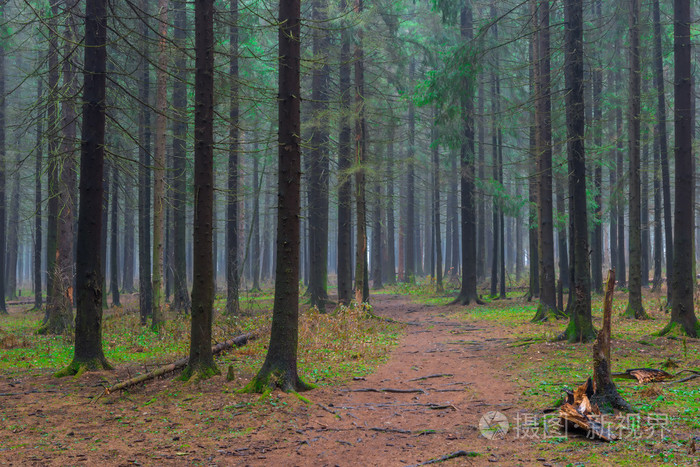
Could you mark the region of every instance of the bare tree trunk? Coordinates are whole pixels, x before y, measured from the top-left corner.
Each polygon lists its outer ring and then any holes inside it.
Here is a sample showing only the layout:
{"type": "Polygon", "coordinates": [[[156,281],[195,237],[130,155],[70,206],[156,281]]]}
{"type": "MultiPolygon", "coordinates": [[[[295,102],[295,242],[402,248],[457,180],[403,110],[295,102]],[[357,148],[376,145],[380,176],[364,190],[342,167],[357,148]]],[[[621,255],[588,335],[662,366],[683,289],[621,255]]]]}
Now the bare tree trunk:
{"type": "MultiPolygon", "coordinates": [[[[442,259],[441,224],[440,207],[440,148],[437,142],[438,138],[438,134],[435,125],[433,128],[433,156],[432,160],[433,170],[433,204],[432,208],[433,214],[433,230],[435,242],[435,262],[436,282],[437,292],[443,292],[442,259]]],[[[437,120],[437,108],[434,108],[434,121],[437,120]]]]}
{"type": "MultiPolygon", "coordinates": [[[[602,164],[596,164],[594,171],[595,201],[594,223],[591,246],[592,280],[592,290],[598,293],[603,293],[603,280],[602,276],[603,260],[603,237],[602,226],[603,222],[602,215],[602,164]]],[[[601,64],[597,64],[592,72],[593,90],[593,100],[592,104],[594,119],[594,145],[600,151],[602,144],[602,125],[603,125],[601,104],[602,84],[603,77],[601,64]]],[[[596,0],[592,5],[598,25],[602,22],[602,0],[596,0]]]]}
{"type": "Polygon", "coordinates": [[[112,294],[112,306],[121,306],[120,299],[119,274],[118,263],[118,213],[119,209],[118,198],[119,183],[120,183],[118,170],[115,164],[112,171],[111,210],[111,235],[110,254],[111,258],[110,263],[110,286],[112,294]]]}
{"type": "Polygon", "coordinates": [[[229,27],[230,45],[229,70],[230,80],[229,125],[229,135],[228,182],[226,233],[227,237],[226,267],[227,271],[227,297],[226,314],[235,315],[239,313],[239,288],[240,284],[239,269],[239,243],[238,179],[239,174],[238,163],[238,156],[240,148],[239,117],[238,66],[238,51],[239,34],[238,25],[239,17],[237,0],[231,0],[230,7],[231,22],[229,27]]]}
{"type": "Polygon", "coordinates": [[[78,7],[78,0],[71,0],[66,4],[65,35],[65,47],[62,66],[63,82],[62,120],[61,125],[62,136],[60,161],[58,161],[57,190],[57,233],[55,261],[52,272],[52,291],[47,311],[49,318],[38,332],[56,334],[70,332],[73,328],[73,266],[74,256],[73,247],[74,235],[75,201],[74,196],[76,180],[75,160],[76,140],[76,101],[79,90],[79,84],[76,75],[76,51],[78,7]]]}
{"type": "Polygon", "coordinates": [[[538,206],[539,229],[538,234],[539,241],[540,305],[533,320],[538,321],[545,320],[553,315],[557,315],[555,288],[554,283],[555,278],[553,246],[552,184],[551,110],[550,67],[549,1],[550,0],[539,0],[539,30],[539,37],[536,56],[537,69],[536,76],[536,114],[538,142],[537,146],[539,179],[538,206]]]}
{"type": "Polygon", "coordinates": [[[318,62],[314,67],[312,74],[312,122],[311,149],[309,153],[310,170],[308,176],[309,202],[309,256],[310,260],[309,283],[310,304],[324,313],[327,299],[328,253],[329,183],[329,136],[326,118],[329,105],[330,68],[327,57],[330,47],[329,33],[325,28],[327,20],[327,3],[320,0],[313,0],[312,5],[312,20],[314,25],[312,43],[314,59],[318,62]]]}
{"type": "Polygon", "coordinates": [[[106,0],[86,0],[85,19],[85,46],[82,129],[80,174],[86,175],[80,178],[80,207],[79,212],[76,272],[77,304],[74,357],[69,366],[56,375],[63,376],[79,373],[85,370],[111,369],[102,352],[102,297],[101,256],[94,253],[100,249],[102,232],[103,178],[105,136],[105,104],[107,16],[106,0]]]}
{"type": "MultiPolygon", "coordinates": [[[[416,259],[415,250],[416,244],[415,229],[415,171],[414,167],[415,157],[415,107],[412,100],[409,100],[408,109],[408,152],[406,160],[406,215],[404,253],[405,268],[404,281],[409,282],[414,282],[416,273],[416,259]]],[[[409,63],[409,70],[408,74],[409,86],[413,86],[415,71],[415,58],[412,58],[409,63]]]]}
{"type": "Polygon", "coordinates": [[[675,202],[673,262],[671,316],[671,321],[661,334],[673,332],[676,327],[680,333],[696,338],[700,329],[694,310],[693,243],[693,197],[688,195],[693,189],[692,115],[691,84],[690,0],[674,0],[674,102],[676,103],[674,112],[675,130],[675,202]]]}
{"type": "Polygon", "coordinates": [[[140,66],[139,95],[140,106],[139,111],[139,190],[138,194],[139,216],[139,293],[140,321],[142,325],[146,325],[148,317],[152,314],[153,303],[152,298],[151,265],[151,202],[151,174],[149,169],[152,165],[151,156],[151,120],[150,97],[150,81],[149,48],[148,39],[150,28],[148,23],[149,17],[149,1],[141,0],[140,6],[145,15],[140,18],[139,32],[143,41],[142,54],[140,66]]]}
{"type": "Polygon", "coordinates": [[[568,172],[571,224],[573,228],[572,242],[573,258],[572,292],[571,319],[565,332],[568,342],[588,342],[595,337],[591,315],[590,268],[588,241],[588,230],[584,136],[585,126],[584,91],[584,74],[583,15],[582,0],[565,0],[565,72],[568,172]]]}
{"type": "Polygon", "coordinates": [[[386,181],[387,185],[386,192],[387,205],[386,206],[387,216],[386,239],[387,249],[386,253],[387,263],[384,271],[386,274],[386,282],[393,285],[396,281],[395,262],[396,262],[395,253],[395,227],[394,204],[394,153],[395,124],[393,120],[390,122],[389,139],[387,150],[386,173],[386,181]]]}
{"type": "Polygon", "coordinates": [[[125,182],[123,186],[124,192],[124,216],[123,249],[123,265],[122,288],[124,292],[129,294],[134,292],[134,249],[135,245],[134,238],[134,214],[135,210],[132,187],[133,179],[131,174],[127,173],[125,182]]]}
{"type": "Polygon", "coordinates": [[[158,0],[159,42],[159,50],[156,91],[156,115],[154,157],[153,223],[153,261],[152,284],[153,297],[152,328],[157,331],[162,327],[165,318],[163,312],[163,273],[165,202],[166,135],[165,132],[166,128],[167,92],[167,77],[168,61],[167,44],[168,22],[168,0],[158,0]]]}
{"type": "MultiPolygon", "coordinates": [[[[187,115],[187,83],[188,77],[186,56],[184,51],[179,51],[176,56],[175,61],[176,76],[173,84],[172,101],[175,114],[175,120],[173,124],[173,232],[173,296],[172,307],[173,311],[186,313],[190,311],[191,305],[186,276],[186,244],[187,238],[186,231],[187,215],[186,204],[187,168],[186,153],[187,115]]],[[[187,14],[186,1],[178,0],[174,5],[174,42],[184,48],[187,38],[187,14]]]]}
{"type": "MultiPolygon", "coordinates": [[[[38,111],[36,130],[35,177],[35,215],[33,262],[34,310],[40,310],[43,304],[42,289],[42,239],[43,235],[42,222],[42,159],[44,158],[43,145],[44,130],[43,129],[44,107],[40,105],[38,111]]],[[[43,79],[37,79],[37,101],[42,102],[44,95],[42,87],[43,79]]]]}
{"type": "Polygon", "coordinates": [[[286,391],[301,391],[309,388],[297,374],[299,275],[300,220],[300,185],[301,161],[300,138],[300,36],[301,9],[299,0],[280,0],[279,9],[279,111],[279,158],[277,236],[277,263],[271,336],[267,354],[261,369],[247,387],[247,391],[262,392],[278,386],[286,391]]]}
{"type": "Polygon", "coordinates": [[[639,0],[630,0],[629,6],[630,36],[630,81],[629,152],[629,270],[629,300],[625,316],[644,320],[647,316],[642,305],[642,265],[641,222],[640,137],[641,102],[641,71],[639,51],[639,0]]]}
{"type": "MultiPolygon", "coordinates": [[[[463,96],[461,100],[461,132],[463,137],[460,154],[461,205],[462,271],[462,285],[461,290],[454,302],[466,305],[472,302],[481,303],[477,293],[476,262],[476,234],[475,221],[476,215],[474,191],[474,177],[475,173],[474,156],[473,101],[471,97],[463,96]]],[[[460,25],[461,41],[466,44],[473,39],[473,26],[472,5],[470,1],[460,11],[460,25]]],[[[465,89],[472,85],[465,78],[461,84],[465,89]]]]}
{"type": "Polygon", "coordinates": [[[669,172],[666,119],[666,106],[663,70],[663,57],[661,37],[663,32],[660,21],[659,0],[653,0],[654,42],[654,83],[657,94],[657,110],[656,129],[659,145],[658,149],[660,161],[663,196],[664,226],[666,261],[667,289],[667,302],[671,304],[673,281],[674,251],[673,228],[671,210],[670,177],[669,172]]]}
{"type": "MultiPolygon", "coordinates": [[[[365,162],[367,142],[364,101],[365,97],[364,82],[364,67],[363,32],[361,28],[357,32],[357,39],[354,52],[355,68],[355,105],[356,111],[355,130],[356,150],[355,165],[356,169],[355,176],[355,185],[356,207],[357,211],[355,283],[355,299],[358,304],[368,302],[369,298],[367,264],[366,204],[365,193],[365,162]]],[[[361,16],[363,9],[363,0],[355,0],[355,13],[361,16]]],[[[409,210],[411,205],[409,196],[409,210]]]]}
{"type": "Polygon", "coordinates": [[[213,30],[214,0],[196,0],[195,6],[195,91],[194,154],[195,158],[194,185],[195,200],[194,204],[193,259],[193,279],[189,362],[182,375],[183,380],[198,380],[207,378],[219,372],[214,362],[211,341],[213,314],[214,284],[213,248],[213,205],[214,183],[213,151],[214,107],[214,35],[213,30]]]}

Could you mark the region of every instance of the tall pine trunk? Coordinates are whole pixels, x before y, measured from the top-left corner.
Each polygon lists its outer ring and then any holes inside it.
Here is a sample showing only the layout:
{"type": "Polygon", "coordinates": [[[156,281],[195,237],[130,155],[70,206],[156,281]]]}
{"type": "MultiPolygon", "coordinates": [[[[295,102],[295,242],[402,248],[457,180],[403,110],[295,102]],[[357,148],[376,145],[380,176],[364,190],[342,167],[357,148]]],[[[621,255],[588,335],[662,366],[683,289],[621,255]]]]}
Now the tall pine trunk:
{"type": "MultiPolygon", "coordinates": [[[[176,77],[174,81],[172,99],[175,116],[175,120],[173,124],[173,187],[173,292],[172,310],[177,312],[186,313],[190,311],[190,297],[188,292],[186,272],[186,223],[187,219],[186,198],[187,169],[186,152],[187,116],[187,83],[188,77],[185,51],[177,53],[175,61],[176,77]]],[[[187,16],[186,1],[179,0],[175,3],[174,22],[175,20],[174,37],[175,43],[185,45],[187,32],[187,16]]]]}
{"type": "Polygon", "coordinates": [[[195,0],[195,90],[194,154],[195,158],[194,187],[193,258],[193,278],[191,322],[191,338],[188,364],[182,375],[183,380],[200,380],[218,373],[211,350],[214,290],[213,239],[214,169],[213,165],[214,121],[214,35],[213,30],[214,0],[195,0]]]}
{"type": "Polygon", "coordinates": [[[230,7],[231,22],[229,28],[230,45],[229,70],[230,79],[229,126],[229,136],[228,183],[226,231],[227,241],[226,263],[227,277],[227,295],[226,314],[235,316],[239,311],[239,243],[238,238],[239,234],[238,219],[239,215],[238,208],[238,158],[240,141],[239,126],[238,58],[238,44],[239,40],[238,21],[239,16],[237,0],[231,0],[230,7]]]}
{"type": "MultiPolygon", "coordinates": [[[[473,101],[471,89],[474,85],[468,78],[462,79],[461,115],[460,130],[463,138],[460,153],[460,165],[461,201],[460,205],[461,217],[462,263],[462,286],[459,294],[454,302],[466,305],[472,302],[480,303],[477,292],[476,261],[476,222],[475,194],[474,133],[473,101]]],[[[472,6],[470,0],[460,11],[460,28],[461,40],[466,46],[473,38],[473,25],[472,6]]]]}
{"type": "Polygon", "coordinates": [[[641,185],[640,172],[641,168],[640,155],[641,85],[641,71],[639,49],[639,0],[629,0],[630,47],[630,91],[629,95],[630,103],[629,128],[629,302],[624,316],[642,319],[647,317],[642,305],[642,248],[641,231],[642,227],[641,218],[641,185]]]}
{"type": "Polygon", "coordinates": [[[539,22],[536,61],[536,106],[538,169],[539,174],[538,187],[538,236],[539,240],[540,304],[533,320],[540,321],[558,315],[556,305],[553,236],[552,191],[552,151],[551,118],[550,57],[549,6],[549,0],[540,0],[537,13],[539,22]]]}
{"type": "Polygon", "coordinates": [[[700,329],[694,310],[694,290],[695,280],[693,274],[693,197],[688,195],[693,189],[692,115],[691,80],[690,0],[674,0],[674,102],[676,103],[674,112],[675,132],[675,202],[673,262],[671,316],[671,322],[661,333],[673,332],[676,327],[680,333],[696,338],[700,329]]]}
{"type": "Polygon", "coordinates": [[[297,371],[299,279],[301,154],[300,141],[300,31],[301,14],[300,0],[279,0],[279,90],[278,97],[279,120],[278,169],[277,260],[272,325],[270,341],[267,354],[261,369],[247,387],[249,391],[262,392],[278,386],[286,391],[298,391],[310,388],[299,377],[297,371]]]}
{"type": "Polygon", "coordinates": [[[565,332],[568,342],[588,342],[595,337],[591,315],[590,270],[588,239],[588,231],[584,137],[585,123],[584,96],[584,82],[583,15],[582,0],[565,0],[565,73],[568,173],[571,224],[573,228],[573,260],[571,281],[573,286],[571,313],[571,320],[565,332]]]}
{"type": "Polygon", "coordinates": [[[140,7],[144,14],[140,19],[139,32],[142,39],[142,51],[140,67],[140,76],[138,88],[139,96],[139,127],[138,131],[139,147],[139,185],[138,200],[139,218],[138,222],[139,234],[139,297],[140,321],[142,325],[146,325],[148,317],[152,314],[153,303],[151,273],[151,173],[150,169],[152,165],[151,148],[150,67],[149,60],[149,46],[148,39],[150,28],[148,23],[149,17],[149,1],[141,0],[140,7]]]}
{"type": "MultiPolygon", "coordinates": [[[[355,186],[356,220],[355,291],[355,299],[358,304],[368,302],[369,296],[367,263],[366,200],[365,193],[366,175],[365,168],[366,160],[367,136],[365,116],[365,98],[363,32],[361,24],[357,33],[354,52],[355,92],[355,139],[356,143],[355,158],[355,186]]],[[[355,0],[355,12],[359,17],[363,11],[363,0],[355,0]]],[[[411,204],[411,199],[409,195],[408,205],[410,210],[411,204]]]]}
{"type": "Polygon", "coordinates": [[[657,94],[657,106],[656,133],[658,137],[658,150],[660,159],[663,200],[665,246],[666,260],[667,292],[667,302],[671,304],[673,281],[674,251],[673,228],[671,210],[670,177],[669,173],[667,133],[666,126],[666,105],[663,69],[663,57],[661,37],[663,32],[660,20],[659,0],[653,0],[654,44],[654,84],[657,94]]]}
{"type": "Polygon", "coordinates": [[[166,141],[166,135],[167,85],[168,55],[167,48],[168,18],[168,0],[158,0],[158,12],[157,17],[159,24],[159,49],[156,91],[156,114],[154,156],[153,222],[153,260],[152,283],[153,302],[152,307],[152,329],[159,330],[165,321],[163,306],[164,298],[163,276],[164,266],[165,197],[166,141]]]}
{"type": "Polygon", "coordinates": [[[105,135],[105,105],[107,14],[105,0],[86,0],[84,41],[85,45],[81,152],[80,173],[80,204],[78,222],[76,277],[77,304],[74,358],[67,368],[58,373],[59,376],[71,375],[87,370],[111,369],[103,354],[102,341],[102,297],[101,256],[94,253],[100,250],[102,231],[103,178],[105,135]]]}

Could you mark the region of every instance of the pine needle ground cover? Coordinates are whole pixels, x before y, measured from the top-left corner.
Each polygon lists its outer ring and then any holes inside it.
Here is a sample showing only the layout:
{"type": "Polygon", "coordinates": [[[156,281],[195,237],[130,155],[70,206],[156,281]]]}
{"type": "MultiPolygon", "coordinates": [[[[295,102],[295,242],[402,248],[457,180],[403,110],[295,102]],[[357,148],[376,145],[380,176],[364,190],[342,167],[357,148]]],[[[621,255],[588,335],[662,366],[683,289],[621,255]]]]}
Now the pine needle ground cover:
{"type": "MultiPolygon", "coordinates": [[[[132,308],[139,298],[127,297],[123,308],[112,308],[105,314],[104,327],[105,354],[117,371],[87,373],[76,379],[67,378],[55,379],[52,374],[71,359],[72,343],[69,337],[33,335],[41,318],[40,313],[15,310],[0,323],[0,398],[0,459],[23,459],[29,462],[54,462],[65,466],[87,459],[129,462],[137,453],[155,463],[182,461],[188,464],[204,463],[205,459],[198,456],[206,442],[207,452],[246,447],[241,436],[276,426],[281,432],[295,413],[305,413],[313,403],[313,393],[304,397],[276,392],[263,396],[237,393],[261,366],[269,339],[272,299],[270,291],[243,298],[241,317],[223,317],[224,302],[217,299],[214,341],[218,342],[246,332],[256,332],[257,339],[216,359],[222,375],[197,384],[187,384],[168,377],[95,400],[103,387],[188,355],[189,316],[170,314],[159,334],[140,326],[138,312],[132,308]]],[[[370,317],[366,309],[340,308],[333,313],[323,314],[311,309],[300,315],[299,372],[306,380],[320,386],[338,385],[369,374],[385,361],[404,332],[404,326],[370,317]]]]}

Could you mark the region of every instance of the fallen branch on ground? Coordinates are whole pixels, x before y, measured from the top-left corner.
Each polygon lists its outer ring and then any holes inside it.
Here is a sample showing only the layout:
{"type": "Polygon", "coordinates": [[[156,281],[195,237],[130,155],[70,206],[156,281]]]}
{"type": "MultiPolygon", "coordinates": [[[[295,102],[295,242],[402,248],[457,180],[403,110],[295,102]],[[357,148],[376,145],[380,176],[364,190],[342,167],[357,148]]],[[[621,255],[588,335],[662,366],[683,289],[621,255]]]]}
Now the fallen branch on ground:
{"type": "Polygon", "coordinates": [[[411,379],[407,380],[410,382],[416,381],[425,380],[432,378],[448,377],[452,377],[455,375],[451,374],[431,374],[433,375],[429,375],[411,379]]]}
{"type": "Polygon", "coordinates": [[[675,376],[670,374],[665,371],[651,368],[636,368],[624,370],[626,372],[617,373],[613,373],[613,377],[633,379],[636,378],[638,382],[642,384],[652,382],[661,381],[674,378],[675,376]]]}
{"type": "Polygon", "coordinates": [[[359,389],[353,389],[348,392],[377,392],[382,393],[380,392],[397,393],[418,393],[425,394],[424,390],[419,388],[413,389],[403,389],[383,388],[379,389],[373,388],[361,388],[359,389]]]}
{"type": "Polygon", "coordinates": [[[467,451],[461,450],[446,455],[417,464],[412,465],[407,467],[415,467],[433,464],[443,462],[452,459],[462,457],[477,457],[478,453],[471,451],[467,451]]]}
{"type": "MultiPolygon", "coordinates": [[[[127,389],[136,385],[179,370],[184,369],[188,362],[189,357],[185,357],[170,364],[166,365],[147,373],[142,374],[119,383],[113,385],[109,387],[105,387],[102,393],[94,401],[98,400],[102,396],[110,394],[117,391],[127,389]]],[[[255,339],[256,335],[252,333],[246,333],[229,340],[219,343],[212,347],[212,354],[216,356],[223,351],[228,350],[234,347],[240,347],[255,339]]]]}

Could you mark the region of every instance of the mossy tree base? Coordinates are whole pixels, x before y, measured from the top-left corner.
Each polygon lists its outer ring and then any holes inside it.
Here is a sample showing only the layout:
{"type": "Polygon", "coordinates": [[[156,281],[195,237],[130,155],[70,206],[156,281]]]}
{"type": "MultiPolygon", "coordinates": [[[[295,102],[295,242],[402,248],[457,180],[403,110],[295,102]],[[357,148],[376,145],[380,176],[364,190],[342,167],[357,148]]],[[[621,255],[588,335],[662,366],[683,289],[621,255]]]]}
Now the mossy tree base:
{"type": "Polygon", "coordinates": [[[576,321],[572,319],[565,330],[557,339],[561,341],[565,340],[570,343],[586,343],[594,341],[596,338],[597,334],[594,328],[586,326],[584,327],[577,325],[576,321]]]}
{"type": "Polygon", "coordinates": [[[280,389],[285,392],[297,393],[313,389],[317,386],[304,382],[296,373],[296,371],[285,370],[280,368],[267,368],[264,365],[261,371],[239,392],[246,393],[258,393],[262,394],[267,393],[275,389],[280,389]]]}
{"type": "Polygon", "coordinates": [[[598,390],[591,396],[590,400],[592,404],[596,404],[602,413],[612,413],[616,410],[627,412],[637,412],[619,393],[614,383],[612,386],[607,387],[602,390],[598,390]]]}
{"type": "Polygon", "coordinates": [[[78,360],[74,359],[67,367],[55,373],[53,376],[59,378],[69,376],[74,376],[79,377],[84,373],[90,371],[113,370],[113,368],[104,357],[85,360],[78,360]]]}
{"type": "Polygon", "coordinates": [[[663,337],[675,336],[682,337],[692,337],[694,338],[700,335],[700,322],[696,322],[694,328],[688,329],[682,324],[671,320],[667,326],[657,333],[653,334],[656,336],[663,337]]]}
{"type": "Polygon", "coordinates": [[[649,315],[646,312],[642,306],[633,306],[628,304],[627,308],[623,314],[623,317],[631,319],[646,320],[650,319],[649,315]]]}
{"type": "Polygon", "coordinates": [[[177,379],[181,381],[190,382],[199,382],[210,378],[217,375],[221,374],[220,370],[215,365],[211,366],[200,366],[202,365],[190,366],[188,365],[183,371],[181,375],[177,379]]]}
{"type": "Polygon", "coordinates": [[[530,322],[545,322],[551,319],[563,319],[567,317],[565,313],[559,310],[555,307],[550,306],[540,303],[537,310],[535,315],[530,322]]]}
{"type": "Polygon", "coordinates": [[[49,319],[38,328],[36,332],[39,335],[58,335],[69,334],[73,332],[73,318],[72,313],[53,313],[49,315],[49,319]]]}

